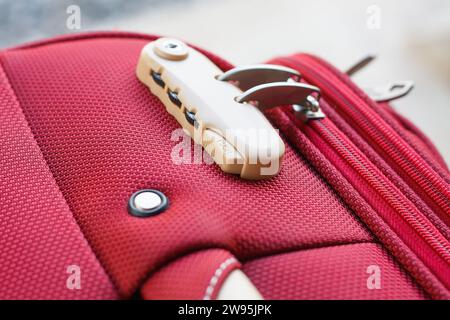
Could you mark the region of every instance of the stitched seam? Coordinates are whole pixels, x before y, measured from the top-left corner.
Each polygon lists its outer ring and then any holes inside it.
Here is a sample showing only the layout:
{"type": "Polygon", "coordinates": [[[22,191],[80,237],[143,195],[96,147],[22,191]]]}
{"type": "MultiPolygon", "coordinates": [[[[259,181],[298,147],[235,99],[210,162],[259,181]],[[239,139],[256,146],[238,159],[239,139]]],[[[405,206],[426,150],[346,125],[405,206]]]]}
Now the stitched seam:
{"type": "Polygon", "coordinates": [[[221,276],[228,267],[235,263],[237,263],[237,260],[233,257],[231,257],[224,261],[215,271],[209,282],[209,284],[207,288],[206,289],[205,294],[203,298],[203,300],[210,300],[213,294],[221,276]]]}
{"type": "MultiPolygon", "coordinates": [[[[234,257],[230,257],[221,264],[215,271],[209,282],[202,300],[210,300],[214,294],[220,279],[223,274],[225,270],[233,264],[238,262],[234,257]]],[[[314,247],[305,249],[286,251],[268,255],[258,257],[247,261],[248,262],[286,254],[302,252],[319,249],[325,249],[329,248],[346,246],[367,244],[371,244],[379,246],[385,250],[383,246],[378,242],[360,241],[362,242],[348,243],[334,245],[314,247]]],[[[396,260],[393,256],[391,256],[398,265],[402,267],[396,260]]]]}
{"type": "Polygon", "coordinates": [[[383,244],[376,239],[372,240],[361,240],[352,242],[352,241],[343,242],[325,243],[324,244],[320,243],[315,245],[300,247],[294,247],[289,249],[271,252],[267,254],[259,255],[252,256],[245,259],[240,259],[240,263],[246,263],[253,260],[258,259],[264,258],[276,255],[288,254],[290,253],[307,251],[311,250],[338,247],[351,245],[366,244],[376,244],[381,245],[383,244]]]}
{"type": "Polygon", "coordinates": [[[209,246],[190,248],[184,251],[178,253],[169,259],[158,264],[148,272],[146,274],[139,282],[133,295],[138,295],[139,291],[146,282],[157,272],[163,269],[168,266],[172,263],[188,255],[198,252],[206,250],[217,249],[221,249],[225,250],[238,257],[240,262],[243,263],[256,259],[282,254],[301,251],[315,249],[339,246],[344,245],[348,245],[364,243],[370,243],[381,244],[375,241],[377,239],[373,239],[369,240],[352,240],[340,242],[321,243],[317,243],[310,245],[301,246],[301,245],[284,248],[261,254],[243,258],[231,250],[232,248],[224,246],[209,246]]]}
{"type": "MultiPolygon", "coordinates": [[[[23,50],[39,48],[45,46],[59,44],[67,42],[73,42],[86,40],[103,39],[131,39],[153,41],[162,36],[138,33],[117,31],[115,32],[103,31],[101,32],[89,32],[72,35],[63,36],[29,43],[24,45],[3,49],[4,52],[18,51],[23,50]]],[[[216,55],[205,50],[197,46],[187,42],[188,45],[197,50],[203,54],[223,71],[225,71],[233,67],[229,62],[216,55]],[[226,66],[219,66],[223,64],[226,66]]]]}
{"type": "MultiPolygon", "coordinates": [[[[407,272],[418,286],[429,295],[439,297],[445,288],[448,293],[448,289],[444,287],[440,280],[433,274],[429,268],[422,263],[418,270],[415,265],[411,263],[410,258],[413,257],[420,260],[418,257],[402,240],[398,239],[393,242],[389,240],[390,236],[387,238],[381,237],[381,233],[380,233],[374,229],[373,222],[370,222],[358,214],[357,214],[368,228],[371,232],[375,234],[377,238],[383,239],[382,244],[387,249],[390,254],[407,272]],[[427,276],[432,276],[435,282],[439,283],[438,288],[433,284],[429,289],[424,280],[427,276]],[[401,246],[408,247],[405,259],[405,249],[401,246]],[[426,276],[420,276],[425,269],[426,276]],[[401,244],[399,246],[399,240],[401,244]]],[[[281,59],[282,62],[290,61],[294,61],[293,57],[292,58],[281,59]]],[[[396,238],[398,235],[389,227],[390,232],[395,234],[396,238]]],[[[294,123],[295,131],[301,131],[294,123]]],[[[327,68],[331,70],[335,75],[335,73],[327,64],[327,68]]],[[[359,212],[351,206],[354,212],[359,212]]],[[[291,118],[289,118],[290,122],[293,122],[291,118]]],[[[344,202],[348,204],[350,202],[346,201],[344,202]]],[[[347,82],[343,83],[348,86],[347,82]]],[[[383,218],[383,223],[386,223],[383,218]]],[[[351,91],[354,91],[353,87],[351,91]]],[[[356,91],[355,94],[359,94],[356,91]]],[[[446,296],[448,296],[447,292],[446,296]]]]}
{"type": "MultiPolygon", "coordinates": [[[[379,108],[375,102],[370,99],[370,97],[347,78],[330,66],[325,61],[319,60],[320,66],[331,73],[335,76],[354,94],[365,103],[371,107],[370,109],[374,110],[374,113],[378,115],[382,121],[383,121],[404,140],[404,142],[420,156],[424,159],[426,163],[430,166],[432,170],[436,172],[443,180],[447,181],[448,177],[447,172],[441,172],[438,167],[435,166],[434,161],[430,157],[419,150],[407,135],[403,134],[403,131],[394,123],[387,117],[383,117],[383,109],[379,108]]],[[[311,57],[316,60],[315,56],[309,55],[311,57]]]]}
{"type": "Polygon", "coordinates": [[[4,57],[0,52],[0,67],[3,71],[5,75],[7,83],[9,86],[14,99],[15,99],[27,125],[44,161],[47,166],[48,170],[52,177],[59,192],[74,220],[88,247],[91,251],[99,265],[103,270],[105,274],[108,278],[116,293],[120,296],[120,292],[117,287],[115,282],[112,277],[109,273],[107,268],[103,265],[93,247],[88,239],[85,234],[80,224],[73,213],[73,211],[68,202],[62,191],[60,186],[55,176],[48,163],[47,159],[44,154],[41,148],[29,122],[25,113],[22,108],[19,100],[16,94],[13,86],[11,82],[8,74],[4,66],[4,57]]]}
{"type": "MultiPolygon", "coordinates": [[[[408,275],[413,279],[417,286],[423,290],[428,296],[431,293],[426,289],[424,285],[421,284],[413,274],[408,267],[409,267],[407,263],[403,263],[403,261],[399,260],[397,254],[395,254],[392,248],[384,241],[380,241],[381,246],[387,250],[391,256],[403,269],[407,271],[408,275]]],[[[370,223],[359,214],[355,207],[355,209],[340,195],[346,204],[351,208],[355,215],[359,217],[359,218],[369,230],[377,239],[380,238],[380,234],[375,230],[373,226],[373,222],[370,223]]],[[[353,192],[358,192],[357,193],[364,203],[376,212],[374,208],[362,198],[361,194],[355,188],[353,192]]],[[[387,224],[385,220],[378,215],[378,216],[383,222],[390,230],[394,234],[398,237],[397,233],[394,232],[387,224]]],[[[300,131],[302,130],[297,127],[294,122],[294,130],[300,131]]],[[[343,179],[348,182],[346,178],[342,176],[342,180],[343,179]]],[[[416,257],[418,256],[414,253],[411,253],[416,257]]],[[[424,266],[429,272],[431,272],[428,268],[424,266]]],[[[405,243],[401,240],[402,244],[405,243]]],[[[395,247],[398,244],[394,244],[395,247]]],[[[287,115],[287,112],[284,113],[287,115]]],[[[291,118],[288,119],[291,121],[291,118]]]]}
{"type": "Polygon", "coordinates": [[[105,39],[111,38],[112,39],[139,39],[152,41],[160,37],[155,35],[142,34],[138,33],[118,32],[111,32],[105,31],[103,32],[89,32],[72,35],[68,35],[37,41],[26,44],[4,49],[4,51],[26,50],[51,45],[58,44],[66,42],[71,42],[87,40],[100,38],[105,39]]]}
{"type": "MultiPolygon", "coordinates": [[[[412,267],[400,259],[399,260],[398,254],[395,254],[393,248],[384,241],[380,243],[399,264],[402,268],[406,270],[408,274],[421,289],[428,295],[432,295],[420,281],[414,276],[414,272],[411,271],[412,267]]],[[[339,193],[335,187],[331,187],[337,192],[335,193],[340,196],[338,197],[342,198],[344,202],[364,224],[368,229],[376,238],[380,238],[380,234],[376,232],[371,223],[367,222],[365,218],[356,213],[359,212],[346,200],[344,200],[344,197],[339,193]]],[[[287,111],[282,111],[288,118],[293,127],[295,131],[301,132],[301,130],[289,116],[287,111]]],[[[427,269],[427,271],[431,273],[431,271],[424,264],[423,267],[427,269]]],[[[365,200],[362,201],[374,210],[365,200]]],[[[295,149],[301,152],[299,148],[295,146],[295,149]]],[[[411,252],[416,258],[418,257],[415,253],[411,252]]],[[[346,178],[342,176],[342,180],[343,179],[348,182],[346,178]]],[[[397,235],[391,228],[391,230],[397,237],[397,235]]],[[[360,193],[354,189],[358,194],[361,197],[360,193]]],[[[437,277],[435,281],[439,281],[437,277]]],[[[329,179],[323,178],[327,181],[329,179]]],[[[382,219],[385,224],[387,223],[382,219]]],[[[320,174],[322,177],[324,175],[320,174]]],[[[395,243],[394,247],[397,245],[395,243]]],[[[399,249],[402,251],[404,249],[399,249]]],[[[404,245],[403,240],[402,243],[404,245]]],[[[341,173],[338,174],[341,175],[341,173]]]]}

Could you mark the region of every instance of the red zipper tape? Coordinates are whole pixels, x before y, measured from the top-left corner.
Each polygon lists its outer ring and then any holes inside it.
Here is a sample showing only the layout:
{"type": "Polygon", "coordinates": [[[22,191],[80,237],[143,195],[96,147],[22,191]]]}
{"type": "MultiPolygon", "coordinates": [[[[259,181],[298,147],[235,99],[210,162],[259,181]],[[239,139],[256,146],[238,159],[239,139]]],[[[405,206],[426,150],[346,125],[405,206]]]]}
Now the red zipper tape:
{"type": "MultiPolygon", "coordinates": [[[[302,129],[315,145],[352,184],[375,210],[438,278],[450,290],[450,243],[428,219],[348,138],[328,119],[308,122],[302,129]]],[[[303,56],[300,58],[283,60],[282,63],[299,71],[308,82],[320,87],[324,97],[336,104],[336,111],[346,118],[359,133],[363,137],[379,152],[407,183],[433,208],[448,225],[449,221],[450,201],[448,184],[387,124],[367,104],[333,73],[309,56],[303,56]]]]}
{"type": "Polygon", "coordinates": [[[439,216],[446,224],[450,227],[450,189],[448,183],[407,143],[372,109],[377,105],[369,105],[340,79],[336,74],[337,70],[331,70],[319,60],[307,55],[301,55],[301,63],[297,58],[294,63],[307,80],[320,87],[324,96],[325,96],[336,105],[336,111],[348,120],[352,125],[377,151],[408,184],[439,216]]]}

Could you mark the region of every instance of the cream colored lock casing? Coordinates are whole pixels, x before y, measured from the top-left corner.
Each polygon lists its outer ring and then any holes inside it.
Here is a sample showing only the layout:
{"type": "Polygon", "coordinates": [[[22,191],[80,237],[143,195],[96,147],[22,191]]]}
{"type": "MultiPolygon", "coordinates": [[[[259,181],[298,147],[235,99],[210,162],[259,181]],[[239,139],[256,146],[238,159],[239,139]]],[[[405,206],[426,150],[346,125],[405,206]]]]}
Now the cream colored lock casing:
{"type": "Polygon", "coordinates": [[[230,83],[215,79],[223,73],[220,69],[201,53],[180,41],[174,39],[163,38],[150,43],[143,48],[137,67],[137,76],[162,102],[168,111],[180,124],[195,142],[202,145],[224,172],[235,174],[239,174],[242,178],[255,180],[269,178],[277,174],[280,170],[285,147],[277,132],[261,112],[251,104],[239,103],[234,99],[243,93],[239,88],[230,83]]]}

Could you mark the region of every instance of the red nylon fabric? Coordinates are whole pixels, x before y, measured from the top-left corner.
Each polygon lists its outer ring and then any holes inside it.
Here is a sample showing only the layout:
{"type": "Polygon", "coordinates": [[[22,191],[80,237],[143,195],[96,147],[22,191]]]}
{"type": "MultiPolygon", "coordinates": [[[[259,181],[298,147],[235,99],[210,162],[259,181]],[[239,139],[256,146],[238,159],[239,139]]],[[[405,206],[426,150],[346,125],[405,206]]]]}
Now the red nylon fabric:
{"type": "Polygon", "coordinates": [[[398,218],[402,210],[408,212],[415,210],[418,215],[416,218],[423,225],[428,222],[428,229],[435,228],[432,224],[427,221],[421,216],[419,216],[420,212],[408,202],[403,202],[402,195],[391,185],[385,185],[389,193],[374,192],[363,177],[361,172],[374,178],[382,175],[374,166],[365,167],[361,164],[365,159],[343,135],[338,133],[334,125],[327,118],[322,122],[304,128],[308,136],[324,154],[336,167],[359,192],[366,200],[391,227],[410,248],[414,248],[414,251],[422,261],[427,261],[427,264],[431,270],[442,276],[440,279],[444,285],[448,286],[450,279],[447,272],[450,259],[448,252],[448,246],[444,237],[438,232],[440,244],[432,248],[428,247],[424,240],[415,233],[410,225],[404,220],[398,218]],[[331,132],[340,137],[339,142],[335,142],[340,144],[343,149],[350,150],[353,156],[343,159],[333,150],[331,145],[327,145],[321,137],[331,132]],[[436,250],[441,250],[445,253],[444,257],[437,256],[436,250]]]}
{"type": "MultiPolygon", "coordinates": [[[[324,81],[321,88],[324,88],[322,102],[324,110],[331,120],[345,133],[346,137],[342,136],[337,139],[341,147],[347,146],[348,138],[372,161],[366,165],[372,168],[372,162],[389,178],[388,185],[392,182],[402,191],[402,195],[397,194],[395,201],[398,204],[405,203],[404,195],[415,204],[416,208],[407,209],[408,213],[402,220],[413,214],[417,217],[424,215],[433,223],[431,227],[427,221],[420,222],[414,229],[423,231],[427,228],[426,232],[420,237],[409,232],[402,226],[404,221],[390,222],[391,226],[398,234],[435,273],[448,287],[448,261],[440,260],[434,252],[442,252],[443,256],[448,253],[448,245],[445,249],[446,242],[436,230],[434,238],[441,238],[441,242],[431,251],[421,244],[421,237],[428,238],[430,230],[436,228],[448,239],[448,228],[438,216],[429,209],[419,197],[423,196],[426,190],[416,190],[418,194],[408,187],[403,179],[392,172],[392,168],[387,165],[372,148],[367,145],[350,126],[355,126],[352,122],[339,117],[327,104],[326,100],[333,101],[336,93],[351,89],[360,97],[368,100],[364,93],[349,82],[348,77],[333,69],[334,74],[345,83],[342,84],[333,79],[333,84],[326,85],[326,80],[320,80],[314,76],[315,72],[323,72],[324,69],[318,67],[313,63],[302,60],[304,55],[296,55],[289,59],[281,59],[281,63],[285,62],[299,67],[309,81],[324,81]],[[338,83],[342,88],[336,87],[338,83]],[[333,87],[337,88],[329,91],[333,87]]],[[[338,112],[344,109],[353,108],[373,113],[378,112],[388,125],[386,130],[397,131],[402,126],[399,136],[408,137],[404,139],[409,145],[430,157],[434,152],[429,146],[429,141],[418,130],[404,122],[400,124],[398,119],[392,116],[392,112],[387,113],[385,104],[378,106],[373,103],[363,107],[355,101],[345,103],[337,98],[339,102],[334,101],[335,104],[341,103],[343,104],[333,106],[338,112]],[[411,137],[416,138],[411,141],[411,137]]],[[[308,137],[314,140],[316,145],[336,167],[338,171],[342,172],[364,196],[367,200],[386,221],[393,220],[398,220],[398,216],[401,212],[389,215],[387,210],[381,209],[382,202],[376,199],[374,190],[368,190],[358,181],[362,181],[361,177],[367,169],[352,175],[352,168],[360,167],[359,163],[353,163],[350,168],[339,161],[339,151],[335,154],[325,145],[321,142],[322,138],[315,136],[314,130],[309,130],[313,127],[320,131],[320,126],[305,126],[304,130],[308,137]]],[[[438,168],[439,173],[447,177],[446,167],[438,168]]],[[[448,290],[444,290],[444,296],[448,296],[448,290]]],[[[426,167],[426,162],[422,159],[422,164],[426,167]]],[[[326,118],[323,123],[330,124],[326,118]]],[[[371,174],[374,178],[379,174],[371,174]]],[[[323,79],[329,79],[326,75],[323,79]]]]}
{"type": "MultiPolygon", "coordinates": [[[[324,99],[322,102],[321,107],[331,121],[333,123],[354,143],[363,154],[367,156],[388,179],[425,215],[439,230],[447,239],[450,239],[450,229],[423,201],[400,177],[371,146],[371,145],[358,135],[356,131],[341,117],[337,113],[324,99]]],[[[423,139],[418,139],[415,135],[416,147],[424,146],[423,139]]],[[[426,152],[430,152],[428,148],[424,148],[429,151],[426,152]]]]}
{"type": "MultiPolygon", "coordinates": [[[[140,49],[154,37],[123,33],[99,33],[60,38],[9,50],[0,54],[0,58],[39,147],[57,184],[81,229],[104,267],[111,276],[121,295],[128,298],[144,283],[143,298],[159,298],[156,290],[177,267],[191,268],[189,252],[214,247],[224,247],[242,262],[264,256],[261,261],[278,264],[278,253],[321,247],[373,241],[373,236],[356,216],[355,211],[416,279],[433,297],[442,298],[447,292],[402,242],[389,229],[360,195],[312,145],[298,149],[300,134],[283,112],[273,112],[270,117],[288,138],[283,168],[279,176],[268,181],[250,182],[224,174],[213,165],[176,165],[170,160],[171,149],[178,143],[170,140],[171,132],[179,127],[155,97],[136,79],[134,72],[140,49]],[[159,216],[147,219],[134,218],[127,213],[126,204],[131,193],[142,188],[157,188],[168,196],[171,204],[168,210],[159,216]]],[[[379,260],[394,286],[385,295],[394,298],[426,298],[417,286],[384,251],[363,247],[357,250],[365,264],[371,257],[379,260]]],[[[310,254],[306,251],[297,253],[305,267],[320,270],[327,260],[319,254],[310,254]]],[[[355,298],[367,296],[367,287],[344,286],[333,289],[344,297],[355,298]]],[[[289,291],[290,296],[324,297],[321,287],[314,289],[300,287],[296,292],[289,291]]],[[[273,278],[256,277],[261,291],[266,291],[273,278]]],[[[231,68],[229,64],[217,57],[206,54],[223,69],[231,68]]],[[[193,279],[193,286],[204,287],[205,276],[193,279]]],[[[298,260],[291,259],[285,270],[294,270],[298,265],[298,260]]],[[[340,269],[333,275],[346,278],[348,270],[340,269]]],[[[307,278],[309,274],[299,274],[295,281],[300,282],[307,278]]],[[[176,292],[168,290],[161,293],[173,296],[176,292]]],[[[268,268],[261,264],[261,273],[268,268]]],[[[253,267],[249,272],[260,272],[253,267]]]]}
{"type": "MultiPolygon", "coordinates": [[[[347,120],[353,122],[353,127],[359,131],[361,135],[371,142],[378,152],[416,192],[441,218],[445,223],[450,224],[450,190],[448,186],[449,173],[438,165],[434,159],[429,159],[427,153],[420,155],[420,149],[415,148],[414,144],[408,141],[408,136],[403,129],[396,129],[396,123],[388,122],[390,117],[383,116],[384,108],[379,108],[377,104],[368,98],[368,96],[353,84],[346,75],[319,59],[308,55],[300,55],[293,59],[297,62],[305,63],[323,76],[329,81],[333,81],[333,85],[322,86],[323,94],[340,107],[336,110],[343,113],[347,120]],[[337,85],[337,89],[329,89],[337,85]]],[[[318,79],[312,79],[313,83],[318,79]]]]}
{"type": "MultiPolygon", "coordinates": [[[[170,140],[171,134],[178,126],[155,97],[135,78],[135,67],[141,49],[151,38],[127,38],[110,35],[91,39],[79,37],[73,41],[54,42],[3,52],[1,59],[22,108],[50,169],[82,230],[97,255],[123,296],[128,297],[138,289],[147,276],[170,261],[193,251],[216,246],[226,248],[241,261],[260,256],[312,247],[374,240],[372,236],[330,186],[317,173],[314,168],[287,143],[283,168],[277,177],[268,181],[250,182],[223,173],[214,165],[175,165],[170,158],[172,147],[177,143],[170,140]],[[167,211],[153,218],[141,219],[130,216],[127,211],[127,201],[132,193],[143,188],[157,188],[168,196],[171,204],[167,211]]],[[[224,67],[229,66],[213,58],[224,67]]]]}
{"type": "MultiPolygon", "coordinates": [[[[434,159],[442,168],[443,172],[448,172],[448,168],[446,163],[442,156],[439,152],[436,147],[428,137],[414,124],[411,121],[395,111],[388,103],[379,103],[378,105],[385,110],[383,116],[390,119],[389,123],[398,123],[394,126],[397,128],[402,127],[405,129],[405,135],[409,137],[405,140],[418,150],[420,154],[427,154],[427,159],[434,159]]],[[[443,178],[448,180],[448,175],[444,175],[443,178]]]]}
{"type": "Polygon", "coordinates": [[[190,254],[171,263],[154,273],[144,285],[141,290],[141,296],[145,299],[151,300],[155,299],[170,300],[210,300],[215,299],[223,282],[230,272],[240,267],[240,263],[227,251],[220,249],[210,249],[190,254]]]}
{"type": "MultiPolygon", "coordinates": [[[[248,262],[243,266],[243,270],[256,286],[266,299],[359,299],[363,300],[392,299],[426,299],[427,297],[424,293],[411,279],[404,271],[379,244],[371,243],[363,243],[306,250],[258,259],[248,262]],[[373,272],[367,273],[368,266],[378,266],[380,271],[380,289],[368,289],[367,284],[367,279],[373,272]]],[[[374,283],[369,281],[372,288],[374,283]]]]}
{"type": "Polygon", "coordinates": [[[302,124],[289,112],[279,109],[271,111],[270,118],[274,121],[276,126],[286,134],[290,142],[302,152],[302,153],[339,193],[369,227],[370,229],[395,256],[408,271],[433,298],[438,299],[450,299],[450,293],[422,261],[417,256],[399,237],[392,229],[368,203],[357,190],[331,162],[325,157],[302,131],[302,124]]]}
{"type": "Polygon", "coordinates": [[[29,127],[16,98],[1,67],[0,68],[0,166],[1,170],[0,177],[0,299],[113,299],[118,297],[116,291],[82,234],[49,169],[29,127]],[[67,268],[72,265],[77,265],[80,269],[80,290],[69,290],[66,284],[67,280],[72,273],[67,273],[67,268]]]}
{"type": "MultiPolygon", "coordinates": [[[[379,108],[377,103],[373,101],[359,88],[355,85],[347,75],[341,72],[327,62],[319,58],[309,55],[296,55],[294,59],[301,59],[310,58],[318,60],[322,66],[325,66],[326,70],[330,71],[333,75],[335,77],[344,84],[345,90],[358,99],[369,106],[372,114],[378,117],[395,131],[395,135],[399,135],[420,157],[421,161],[425,161],[433,170],[437,174],[449,184],[450,178],[447,167],[439,164],[439,159],[429,150],[424,151],[421,147],[416,145],[410,138],[409,131],[405,129],[403,125],[399,125],[397,119],[393,119],[386,110],[384,107],[379,108]]],[[[423,140],[425,144],[429,143],[427,137],[423,140]]]]}

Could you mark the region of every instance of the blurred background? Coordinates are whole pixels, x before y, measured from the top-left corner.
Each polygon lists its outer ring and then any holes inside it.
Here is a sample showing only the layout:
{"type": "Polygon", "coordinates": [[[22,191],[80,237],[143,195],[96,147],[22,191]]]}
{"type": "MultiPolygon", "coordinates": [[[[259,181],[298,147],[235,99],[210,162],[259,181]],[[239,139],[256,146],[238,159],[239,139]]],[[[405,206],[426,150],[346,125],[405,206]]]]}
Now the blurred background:
{"type": "Polygon", "coordinates": [[[385,84],[397,80],[414,80],[417,86],[409,96],[394,102],[395,109],[413,121],[433,140],[449,164],[450,160],[450,0],[377,0],[373,1],[359,0],[258,0],[95,0],[0,0],[0,48],[12,46],[28,41],[61,34],[99,30],[125,30],[178,37],[215,53],[235,64],[244,64],[262,62],[272,57],[301,51],[314,53],[323,57],[344,70],[366,55],[377,54],[377,60],[354,77],[355,81],[362,86],[385,84]],[[79,25],[67,23],[73,11],[67,12],[68,7],[75,5],[80,8],[79,25]]]}

